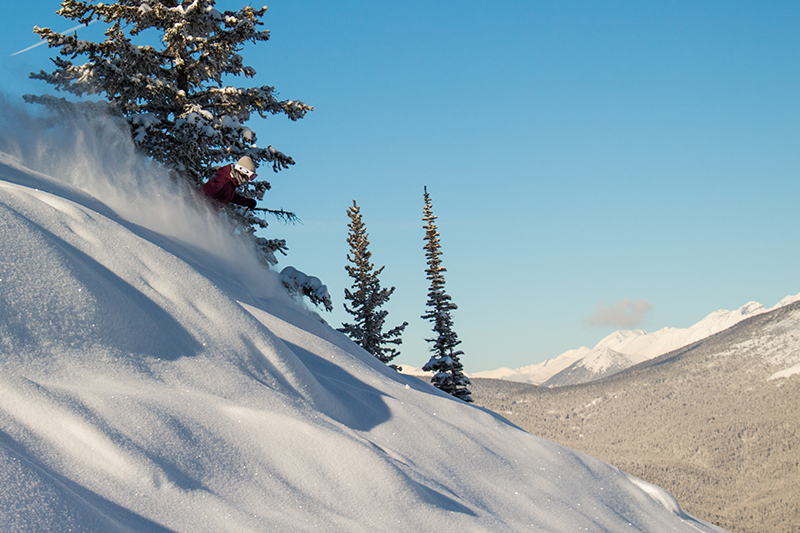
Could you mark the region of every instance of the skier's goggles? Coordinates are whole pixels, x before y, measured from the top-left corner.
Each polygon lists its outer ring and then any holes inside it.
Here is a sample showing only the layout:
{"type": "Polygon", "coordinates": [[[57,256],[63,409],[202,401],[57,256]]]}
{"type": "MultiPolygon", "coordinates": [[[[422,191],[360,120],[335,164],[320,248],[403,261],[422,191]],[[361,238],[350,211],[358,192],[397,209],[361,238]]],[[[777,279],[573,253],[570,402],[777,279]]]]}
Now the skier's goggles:
{"type": "Polygon", "coordinates": [[[248,178],[248,180],[253,180],[257,177],[256,173],[246,168],[241,165],[235,164],[234,169],[240,173],[248,178]]]}

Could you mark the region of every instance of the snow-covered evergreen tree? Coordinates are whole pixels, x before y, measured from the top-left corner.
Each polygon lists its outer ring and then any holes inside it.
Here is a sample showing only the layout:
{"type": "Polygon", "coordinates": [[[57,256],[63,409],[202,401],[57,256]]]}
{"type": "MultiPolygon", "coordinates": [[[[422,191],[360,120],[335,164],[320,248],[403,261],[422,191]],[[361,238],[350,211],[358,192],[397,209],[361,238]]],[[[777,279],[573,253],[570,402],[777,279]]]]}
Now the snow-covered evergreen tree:
{"type": "Polygon", "coordinates": [[[428,312],[420,318],[430,320],[433,324],[433,330],[437,337],[426,340],[432,344],[431,350],[433,354],[429,361],[423,366],[423,370],[436,372],[430,381],[434,386],[467,402],[472,402],[471,393],[468,388],[470,381],[463,373],[463,366],[459,358],[464,352],[455,348],[461,343],[453,329],[453,322],[451,314],[457,307],[445,290],[444,268],[441,261],[440,239],[429,193],[425,186],[424,193],[425,248],[428,267],[425,274],[431,283],[427,302],[428,312]]]}
{"type": "Polygon", "coordinates": [[[317,278],[312,276],[307,275],[293,267],[287,265],[280,273],[279,278],[284,286],[292,296],[305,296],[317,307],[323,307],[328,311],[332,311],[333,307],[331,299],[326,286],[317,278]]]}
{"type": "MultiPolygon", "coordinates": [[[[344,304],[345,310],[354,317],[354,323],[344,323],[340,331],[346,334],[358,344],[381,361],[388,364],[399,354],[398,350],[387,345],[398,345],[402,343],[401,335],[406,326],[407,322],[386,332],[382,331],[388,311],[379,309],[395,291],[395,287],[382,288],[378,277],[384,269],[384,265],[374,271],[374,264],[370,261],[372,253],[368,250],[369,242],[366,227],[362,220],[360,209],[354,199],[352,208],[348,208],[347,213],[351,220],[348,224],[349,232],[347,241],[350,246],[350,253],[346,257],[351,264],[345,267],[353,281],[352,290],[345,289],[345,298],[351,302],[351,306],[344,304]]],[[[397,365],[391,364],[392,368],[398,369],[397,365]]]]}
{"type": "MultiPolygon", "coordinates": [[[[130,127],[133,140],[142,152],[168,167],[174,175],[196,186],[213,175],[216,167],[246,155],[254,161],[268,163],[276,172],[295,163],[292,158],[270,146],[258,148],[256,134],[243,124],[255,113],[262,117],[284,114],[293,121],[301,118],[313,108],[299,101],[276,99],[274,88],[269,86],[242,88],[225,85],[228,76],[255,77],[255,69],[244,64],[240,53],[245,43],[269,40],[269,31],[258,30],[267,7],[257,9],[247,6],[237,11],[217,11],[214,0],[120,0],[104,3],[87,0],[63,0],[57,14],[85,25],[99,20],[108,26],[103,43],[79,40],[76,35],[63,35],[46,28],[35,27],[34,31],[60,52],[53,60],[56,68],[51,74],[43,71],[31,75],[77,97],[104,96],[106,101],[71,101],[49,95],[26,95],[25,100],[58,109],[79,107],[106,111],[125,118],[130,127]],[[154,35],[160,42],[152,46],[154,35]]],[[[266,228],[267,222],[250,211],[244,212],[231,207],[229,211],[244,233],[253,234],[256,228],[266,228]]],[[[283,240],[255,239],[268,262],[275,263],[273,252],[286,250],[283,240]]],[[[264,179],[249,183],[244,195],[261,200],[271,185],[264,179]]],[[[295,215],[281,210],[265,210],[291,220],[295,215]]]]}

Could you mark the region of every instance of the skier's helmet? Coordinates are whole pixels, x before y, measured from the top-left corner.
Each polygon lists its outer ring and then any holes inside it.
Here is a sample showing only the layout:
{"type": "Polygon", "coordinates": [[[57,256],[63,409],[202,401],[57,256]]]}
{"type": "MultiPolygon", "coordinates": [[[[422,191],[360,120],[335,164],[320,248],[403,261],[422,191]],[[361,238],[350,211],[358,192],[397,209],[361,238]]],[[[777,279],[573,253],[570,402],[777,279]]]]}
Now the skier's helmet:
{"type": "Polygon", "coordinates": [[[256,178],[255,166],[251,158],[247,156],[244,156],[236,163],[234,167],[236,171],[237,171],[248,179],[252,180],[256,178]]]}

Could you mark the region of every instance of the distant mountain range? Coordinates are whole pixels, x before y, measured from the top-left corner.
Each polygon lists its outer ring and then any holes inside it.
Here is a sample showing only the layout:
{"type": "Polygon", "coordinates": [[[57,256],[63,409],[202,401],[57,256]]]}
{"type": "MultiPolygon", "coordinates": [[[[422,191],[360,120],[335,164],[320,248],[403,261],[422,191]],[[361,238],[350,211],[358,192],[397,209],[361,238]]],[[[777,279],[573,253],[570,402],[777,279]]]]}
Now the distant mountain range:
{"type": "MultiPolygon", "coordinates": [[[[797,530],[800,518],[800,413],[800,300],[768,310],[745,306],[748,316],[731,327],[602,379],[577,385],[548,388],[519,382],[474,378],[470,389],[477,405],[493,410],[531,433],[596,457],[670,491],[690,513],[737,533],[783,533],[797,530]]],[[[738,317],[733,313],[715,313],[699,324],[717,328],[738,317]]]]}
{"type": "Polygon", "coordinates": [[[536,364],[514,369],[505,368],[468,374],[472,377],[496,379],[553,387],[589,382],[615,374],[632,366],[654,358],[725,330],[747,318],[786,306],[800,299],[800,294],[786,297],[770,310],[755,302],[750,302],[733,311],[717,310],[689,328],[667,327],[652,333],[641,330],[619,330],[604,338],[593,348],[583,347],[565,352],[555,358],[536,364]]]}

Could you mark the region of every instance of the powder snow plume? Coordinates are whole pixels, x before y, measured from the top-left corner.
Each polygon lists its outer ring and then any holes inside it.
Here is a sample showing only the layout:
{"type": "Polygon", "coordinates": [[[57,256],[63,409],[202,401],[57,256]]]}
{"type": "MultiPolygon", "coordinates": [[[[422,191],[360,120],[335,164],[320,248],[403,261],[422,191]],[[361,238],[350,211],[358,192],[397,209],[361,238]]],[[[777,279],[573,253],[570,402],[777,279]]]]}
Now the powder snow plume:
{"type": "Polygon", "coordinates": [[[20,164],[86,192],[108,206],[126,220],[159,234],[181,245],[195,249],[218,268],[231,272],[251,287],[259,287],[266,295],[274,296],[279,283],[276,273],[267,270],[258,259],[253,248],[245,238],[233,234],[224,217],[210,210],[188,184],[178,183],[169,178],[165,170],[136,151],[125,122],[112,116],[78,116],[67,118],[35,115],[27,108],[8,104],[0,95],[0,151],[15,156],[20,164]]]}

